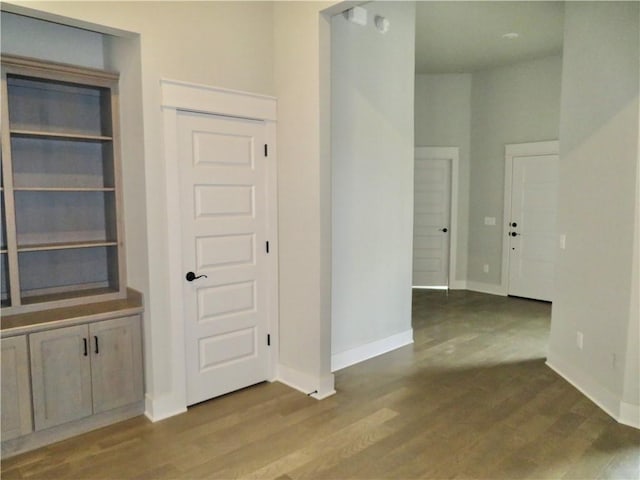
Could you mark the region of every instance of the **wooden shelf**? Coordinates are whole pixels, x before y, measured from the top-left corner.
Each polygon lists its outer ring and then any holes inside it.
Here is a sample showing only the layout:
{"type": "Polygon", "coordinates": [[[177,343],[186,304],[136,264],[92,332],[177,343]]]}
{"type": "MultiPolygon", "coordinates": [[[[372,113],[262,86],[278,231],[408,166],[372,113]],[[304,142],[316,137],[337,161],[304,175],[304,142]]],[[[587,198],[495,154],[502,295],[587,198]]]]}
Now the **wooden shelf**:
{"type": "Polygon", "coordinates": [[[14,187],[14,191],[39,192],[114,192],[116,188],[110,187],[14,187]]]}
{"type": "Polygon", "coordinates": [[[15,136],[37,138],[45,138],[76,141],[88,141],[97,142],[112,141],[113,137],[109,136],[81,134],[82,133],[63,132],[41,131],[36,130],[10,129],[10,135],[15,136]]]}
{"type": "Polygon", "coordinates": [[[5,126],[2,130],[2,157],[5,185],[2,195],[7,202],[4,221],[7,244],[3,253],[3,279],[6,283],[11,304],[2,314],[7,315],[39,311],[125,296],[126,275],[122,228],[117,106],[117,75],[99,75],[93,71],[77,68],[72,69],[52,63],[2,55],[2,119],[5,126]]]}
{"type": "Polygon", "coordinates": [[[117,241],[90,241],[88,242],[75,242],[55,243],[47,244],[25,245],[19,245],[17,249],[19,253],[28,252],[40,251],[61,250],[70,249],[87,248],[104,247],[117,246],[117,241]]]}
{"type": "Polygon", "coordinates": [[[23,296],[20,302],[24,305],[28,305],[62,300],[83,297],[95,296],[118,292],[118,290],[106,287],[103,288],[75,289],[65,292],[51,294],[28,296],[23,296]]]}
{"type": "MultiPolygon", "coordinates": [[[[80,305],[12,315],[3,315],[0,329],[2,337],[33,332],[54,327],[60,327],[72,325],[80,322],[97,321],[111,316],[115,313],[125,315],[142,312],[142,297],[140,293],[128,288],[126,298],[80,305]]],[[[30,297],[31,301],[38,297],[30,297]]]]}

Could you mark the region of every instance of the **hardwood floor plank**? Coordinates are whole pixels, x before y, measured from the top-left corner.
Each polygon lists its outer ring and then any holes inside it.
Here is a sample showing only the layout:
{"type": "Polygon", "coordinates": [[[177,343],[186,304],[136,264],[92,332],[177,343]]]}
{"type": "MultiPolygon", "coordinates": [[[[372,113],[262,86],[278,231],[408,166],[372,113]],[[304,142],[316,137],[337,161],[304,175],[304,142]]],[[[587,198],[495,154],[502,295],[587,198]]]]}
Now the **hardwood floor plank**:
{"type": "Polygon", "coordinates": [[[336,395],[320,402],[278,383],[257,385],[189,408],[187,413],[153,424],[142,416],[2,461],[2,479],[89,480],[274,478],[280,480],[319,479],[531,479],[638,479],[640,475],[640,431],[620,425],[545,365],[550,309],[548,303],[459,291],[444,292],[414,291],[414,344],[336,372],[336,395]]]}

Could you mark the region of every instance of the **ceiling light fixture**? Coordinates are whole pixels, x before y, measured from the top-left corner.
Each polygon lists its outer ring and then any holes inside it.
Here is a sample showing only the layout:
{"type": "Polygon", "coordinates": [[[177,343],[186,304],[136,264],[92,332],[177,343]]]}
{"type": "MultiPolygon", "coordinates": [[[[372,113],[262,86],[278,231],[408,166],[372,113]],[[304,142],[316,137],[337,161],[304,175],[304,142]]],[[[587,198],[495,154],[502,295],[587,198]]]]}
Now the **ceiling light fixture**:
{"type": "Polygon", "coordinates": [[[519,37],[519,34],[515,32],[510,32],[502,35],[503,38],[511,40],[516,39],[519,37]]]}

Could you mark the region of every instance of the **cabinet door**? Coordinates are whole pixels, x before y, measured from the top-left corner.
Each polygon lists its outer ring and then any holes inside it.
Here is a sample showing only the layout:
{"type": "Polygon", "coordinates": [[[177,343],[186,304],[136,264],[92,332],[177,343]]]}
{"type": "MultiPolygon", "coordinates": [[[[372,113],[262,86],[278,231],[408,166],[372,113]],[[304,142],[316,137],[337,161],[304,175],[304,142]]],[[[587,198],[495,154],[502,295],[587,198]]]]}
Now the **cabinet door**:
{"type": "Polygon", "coordinates": [[[94,413],[98,413],[133,403],[143,399],[142,355],[140,321],[139,315],[98,322],[90,325],[92,357],[93,405],[94,413]]]}
{"type": "Polygon", "coordinates": [[[86,324],[36,333],[29,336],[31,355],[32,383],[35,429],[40,430],[88,416],[92,414],[91,372],[88,330],[86,324]]]}
{"type": "Polygon", "coordinates": [[[1,436],[3,441],[18,437],[32,432],[31,405],[31,399],[29,381],[29,373],[26,335],[1,339],[1,396],[2,400],[1,413],[1,436]]]}

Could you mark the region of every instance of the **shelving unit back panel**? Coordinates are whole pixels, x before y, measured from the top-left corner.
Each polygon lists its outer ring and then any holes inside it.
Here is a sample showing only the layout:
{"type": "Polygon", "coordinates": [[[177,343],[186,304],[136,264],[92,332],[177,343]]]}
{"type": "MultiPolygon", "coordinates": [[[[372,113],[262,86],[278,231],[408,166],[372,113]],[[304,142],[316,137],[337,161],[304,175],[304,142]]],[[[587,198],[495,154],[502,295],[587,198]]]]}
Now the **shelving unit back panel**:
{"type": "Polygon", "coordinates": [[[0,251],[5,252],[7,248],[6,238],[7,239],[6,231],[5,210],[4,193],[3,191],[1,196],[0,194],[0,217],[1,221],[0,232],[0,251]]]}
{"type": "Polygon", "coordinates": [[[13,169],[13,177],[14,187],[77,188],[114,188],[115,184],[114,177],[112,146],[111,142],[80,141],[22,136],[13,136],[11,140],[13,169]]]}
{"type": "Polygon", "coordinates": [[[23,300],[36,296],[60,294],[57,296],[79,296],[82,290],[105,289],[112,291],[118,291],[118,276],[113,274],[110,265],[110,256],[116,254],[116,247],[94,247],[88,248],[25,252],[19,254],[20,278],[20,286],[23,300]]]}
{"type": "Polygon", "coordinates": [[[99,241],[117,241],[116,234],[115,215],[110,212],[114,209],[114,192],[59,192],[15,191],[15,198],[17,242],[19,247],[33,245],[99,241]]]}
{"type": "Polygon", "coordinates": [[[10,305],[10,290],[8,270],[8,255],[3,253],[4,254],[0,254],[0,303],[2,307],[6,307],[10,305]]]}
{"type": "Polygon", "coordinates": [[[15,75],[8,75],[7,79],[10,128],[14,130],[26,130],[111,136],[111,122],[110,93],[108,89],[45,79],[38,79],[15,75]]]}

